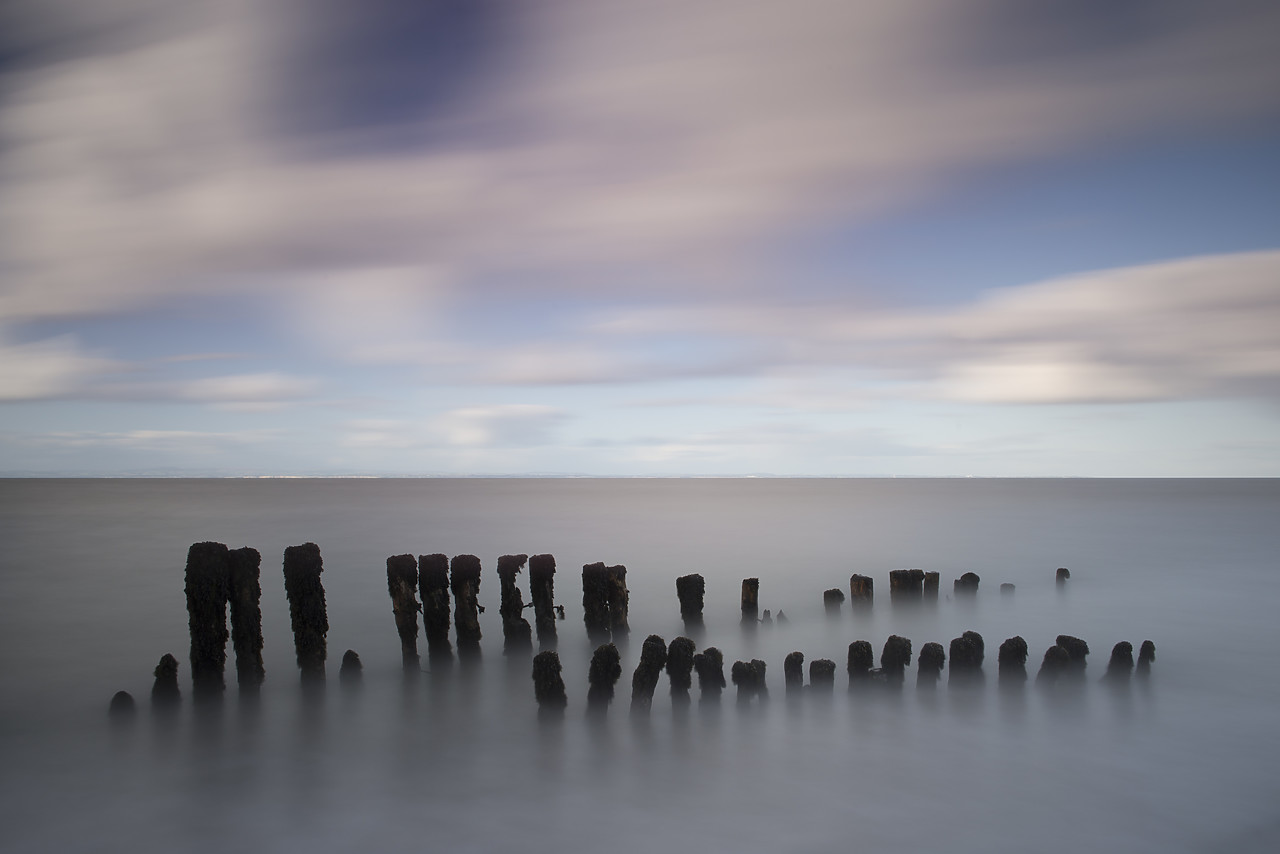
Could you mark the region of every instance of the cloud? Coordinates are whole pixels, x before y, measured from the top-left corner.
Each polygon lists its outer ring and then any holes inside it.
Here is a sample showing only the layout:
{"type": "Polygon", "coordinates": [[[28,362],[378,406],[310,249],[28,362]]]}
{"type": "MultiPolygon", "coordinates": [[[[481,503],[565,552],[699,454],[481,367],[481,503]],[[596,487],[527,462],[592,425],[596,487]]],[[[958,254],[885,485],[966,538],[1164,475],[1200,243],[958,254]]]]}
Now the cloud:
{"type": "Polygon", "coordinates": [[[556,2],[531,8],[489,4],[483,20],[411,19],[412,29],[446,45],[456,29],[484,65],[466,68],[467,88],[441,92],[431,66],[395,65],[395,75],[371,58],[388,49],[397,64],[413,52],[359,38],[367,29],[305,5],[216,2],[175,6],[143,0],[98,0],[91,16],[70,0],[19,4],[5,26],[19,61],[0,80],[0,318],[12,321],[124,310],[184,293],[277,290],[305,302],[285,281],[297,272],[431,266],[456,293],[479,297],[494,274],[539,274],[544,287],[600,291],[636,288],[635,281],[728,288],[770,241],[828,216],[863,217],[909,202],[969,167],[1127,136],[1230,124],[1273,110],[1280,69],[1272,38],[1280,11],[1270,4],[1147,4],[1139,27],[1117,41],[1088,28],[1020,16],[1007,28],[1008,3],[935,0],[882,4],[805,0],[795,3],[556,2]],[[345,108],[281,126],[281,92],[330,96],[345,108]],[[1067,33],[1036,53],[992,48],[1045,41],[1046,33],[1067,33]],[[355,108],[366,101],[394,105],[375,117],[355,108]],[[670,273],[633,279],[616,274],[625,268],[670,273]],[[162,8],[162,25],[130,26],[162,8]]]}
{"type": "Polygon", "coordinates": [[[275,408],[309,397],[319,386],[318,381],[277,372],[256,373],[218,376],[191,380],[177,385],[173,392],[175,399],[214,404],[223,408],[256,411],[275,408]]]}
{"type": "Polygon", "coordinates": [[[391,419],[361,419],[349,423],[343,445],[354,448],[400,449],[451,449],[474,450],[501,448],[528,448],[549,445],[555,441],[556,429],[569,419],[567,413],[554,407],[528,404],[498,404],[457,408],[443,412],[422,422],[409,422],[391,419]]]}
{"type": "Polygon", "coordinates": [[[96,379],[120,370],[120,363],[83,352],[71,336],[59,336],[34,342],[21,344],[7,344],[0,337],[0,402],[63,398],[83,395],[96,379]]]}

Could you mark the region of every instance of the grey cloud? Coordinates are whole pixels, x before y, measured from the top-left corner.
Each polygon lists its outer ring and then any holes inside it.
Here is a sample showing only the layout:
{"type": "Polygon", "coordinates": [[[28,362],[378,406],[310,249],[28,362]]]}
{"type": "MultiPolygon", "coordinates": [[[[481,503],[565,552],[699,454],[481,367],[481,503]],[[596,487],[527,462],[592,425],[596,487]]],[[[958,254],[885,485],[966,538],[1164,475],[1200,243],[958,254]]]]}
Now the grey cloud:
{"type": "MultiPolygon", "coordinates": [[[[1002,158],[1032,157],[1102,137],[1235,122],[1275,109],[1280,63],[1271,40],[1280,12],[1274,5],[1181,12],[1122,45],[1067,44],[1042,62],[1020,59],[1017,69],[984,68],[968,61],[952,0],[867,4],[814,0],[784,5],[722,0],[705,4],[560,2],[522,9],[504,85],[474,90],[450,109],[458,134],[396,149],[360,145],[377,117],[333,115],[306,127],[343,155],[318,157],[292,133],[281,135],[269,120],[270,91],[308,86],[306,60],[292,65],[271,52],[298,22],[285,4],[200,3],[191,24],[137,44],[117,45],[109,58],[81,47],[50,63],[11,67],[0,83],[6,94],[0,124],[0,320],[125,309],[188,291],[256,289],[282,273],[321,269],[432,264],[449,288],[472,297],[494,271],[540,271],[562,282],[609,282],[603,271],[634,268],[707,270],[708,259],[748,257],[769,238],[827,215],[866,216],[919,196],[957,169],[1002,158]]],[[[395,106],[389,106],[402,126],[415,114],[395,106]]],[[[133,8],[121,0],[100,0],[104,8],[133,8]]],[[[392,86],[376,74],[368,87],[392,86]]],[[[439,119],[428,104],[422,122],[439,119]]]]}

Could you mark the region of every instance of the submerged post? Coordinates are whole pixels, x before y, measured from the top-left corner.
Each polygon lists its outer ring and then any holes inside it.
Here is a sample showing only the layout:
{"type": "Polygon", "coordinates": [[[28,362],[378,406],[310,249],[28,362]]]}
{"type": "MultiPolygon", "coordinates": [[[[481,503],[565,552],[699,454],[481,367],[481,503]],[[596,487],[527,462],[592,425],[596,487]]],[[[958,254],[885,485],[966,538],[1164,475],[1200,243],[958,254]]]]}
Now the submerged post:
{"type": "Polygon", "coordinates": [[[934,642],[930,642],[923,645],[917,659],[917,687],[921,689],[935,688],[940,678],[942,669],[946,662],[946,654],[941,644],[934,642]]]}
{"type": "Polygon", "coordinates": [[[873,605],[874,582],[871,577],[853,573],[850,578],[850,596],[852,608],[856,611],[862,608],[869,608],[873,605]]]}
{"type": "Polygon", "coordinates": [[[1139,677],[1144,678],[1149,677],[1151,665],[1155,660],[1156,654],[1156,649],[1154,643],[1149,640],[1144,640],[1140,647],[1138,660],[1136,669],[1136,673],[1139,677]]]}
{"type": "Polygon", "coordinates": [[[1059,635],[1056,639],[1057,646],[1064,648],[1069,654],[1069,666],[1068,671],[1074,675],[1082,676],[1087,664],[1086,660],[1089,653],[1089,648],[1087,643],[1081,639],[1073,636],[1059,635]]]}
{"type": "Polygon", "coordinates": [[[1035,681],[1038,686],[1054,686],[1071,666],[1071,655],[1064,647],[1055,644],[1046,650],[1035,681]]]}
{"type": "Polygon", "coordinates": [[[881,669],[889,685],[899,685],[905,680],[905,669],[910,663],[912,655],[912,645],[910,639],[892,634],[886,641],[881,654],[881,669]]]}
{"type": "Polygon", "coordinates": [[[925,602],[936,603],[939,595],[940,577],[940,573],[936,571],[929,571],[924,573],[922,593],[922,597],[925,602]]]}
{"type": "Polygon", "coordinates": [[[631,705],[632,710],[647,712],[650,708],[654,691],[667,659],[667,646],[663,638],[657,635],[649,635],[642,645],[640,661],[633,673],[631,705]]]}
{"type": "Polygon", "coordinates": [[[229,551],[229,592],[231,636],[236,656],[237,680],[242,691],[256,688],[265,680],[265,670],[262,657],[263,641],[260,604],[261,591],[260,578],[261,555],[256,549],[246,547],[229,551]]]}
{"type": "Polygon", "coordinates": [[[747,578],[742,581],[741,592],[741,606],[742,622],[753,624],[758,621],[759,578],[747,578]]]}
{"type": "Polygon", "coordinates": [[[1113,647],[1104,678],[1117,682],[1126,682],[1130,679],[1134,666],[1134,657],[1132,643],[1125,641],[1120,641],[1113,647]]]}
{"type": "Polygon", "coordinates": [[[532,628],[523,616],[524,604],[521,592],[516,583],[516,577],[527,562],[527,554],[499,556],[497,566],[497,573],[500,579],[500,614],[502,618],[505,650],[521,650],[532,647],[532,628]]]}
{"type": "Polygon", "coordinates": [[[1000,645],[998,655],[998,677],[1001,683],[1016,684],[1024,683],[1027,679],[1025,664],[1028,654],[1028,647],[1025,640],[1020,636],[1015,636],[1006,640],[1000,645]]]}
{"type": "Polygon", "coordinates": [[[956,598],[966,597],[971,598],[976,596],[981,578],[976,573],[970,572],[966,572],[953,582],[953,593],[956,598]]]}
{"type": "Polygon", "coordinates": [[[845,596],[842,590],[838,588],[831,588],[823,592],[823,600],[826,613],[830,616],[839,614],[845,600],[845,596]]]}
{"type": "Polygon", "coordinates": [[[981,677],[981,666],[984,656],[984,647],[981,636],[973,632],[965,632],[962,636],[952,640],[950,646],[950,683],[960,684],[966,681],[974,681],[981,677]]]}
{"type": "Polygon", "coordinates": [[[181,695],[177,677],[179,666],[178,660],[171,654],[166,653],[162,656],[153,672],[155,680],[151,692],[151,701],[152,707],[158,710],[170,709],[180,703],[181,695]]]}
{"type": "Polygon", "coordinates": [[[481,581],[481,562],[478,556],[467,554],[453,556],[450,567],[450,585],[455,604],[454,621],[458,645],[473,650],[479,645],[482,635],[478,620],[479,609],[478,600],[478,591],[481,581]]]}
{"type": "Polygon", "coordinates": [[[892,604],[914,604],[920,602],[923,597],[924,572],[919,569],[902,569],[890,571],[890,599],[892,604]]]}
{"type": "Polygon", "coordinates": [[[673,702],[687,705],[689,700],[689,690],[692,684],[692,672],[694,664],[695,644],[690,638],[681,636],[673,639],[668,648],[665,667],[669,680],[673,702]]]}
{"type": "Polygon", "coordinates": [[[320,578],[323,568],[319,547],[309,542],[302,545],[287,547],[284,553],[283,570],[295,644],[296,658],[304,680],[323,680],[325,675],[326,637],[329,628],[324,591],[320,578]]]}
{"type": "Polygon", "coordinates": [[[362,663],[358,655],[354,650],[349,649],[344,652],[339,671],[339,679],[342,684],[349,686],[354,686],[362,680],[362,663]]]}
{"type": "Polygon", "coordinates": [[[419,556],[419,582],[425,634],[430,652],[450,653],[452,648],[449,639],[450,624],[449,559],[444,553],[419,556]]]}
{"type": "Polygon", "coordinates": [[[767,666],[763,660],[754,659],[749,662],[735,661],[731,668],[731,678],[737,689],[737,700],[740,704],[744,704],[755,698],[764,699],[767,695],[767,687],[765,679],[767,666]]]}
{"type": "Polygon", "coordinates": [[[680,607],[681,616],[687,628],[699,627],[703,625],[703,614],[705,591],[705,580],[701,574],[691,574],[676,578],[676,589],[680,607]]]}
{"type": "Polygon", "coordinates": [[[607,567],[606,574],[608,585],[609,627],[612,636],[615,640],[626,636],[629,632],[628,614],[629,604],[629,593],[626,583],[626,567],[621,565],[607,567]]]}
{"type": "Polygon", "coordinates": [[[417,615],[421,607],[418,602],[417,595],[419,569],[417,560],[410,553],[386,558],[386,569],[389,593],[392,601],[394,618],[402,650],[402,663],[405,669],[417,669],[419,660],[417,646],[418,626],[417,615]]]}
{"type": "Polygon", "coordinates": [[[804,683],[804,654],[798,651],[793,651],[784,658],[784,681],[786,693],[790,695],[800,692],[804,683]]]}
{"type": "Polygon", "coordinates": [[[1056,570],[1055,578],[1056,584],[1059,588],[1065,587],[1067,582],[1070,578],[1070,573],[1069,568],[1061,567],[1056,570]]]}
{"type": "Polygon", "coordinates": [[[603,562],[583,565],[582,575],[584,622],[588,637],[592,643],[599,643],[610,639],[609,624],[609,585],[607,568],[603,562]]]}
{"type": "Polygon", "coordinates": [[[538,640],[541,645],[554,645],[557,640],[556,617],[554,599],[554,578],[556,567],[555,558],[549,554],[533,555],[529,560],[529,573],[531,597],[535,615],[535,626],[538,640]]]}
{"type": "Polygon", "coordinates": [[[190,658],[194,696],[198,699],[218,696],[224,689],[223,674],[226,654],[225,648],[229,635],[226,623],[226,616],[229,586],[229,563],[227,547],[222,543],[204,542],[192,544],[188,552],[185,589],[190,631],[190,658]]]}
{"type": "Polygon", "coordinates": [[[847,656],[847,671],[849,679],[850,688],[853,689],[866,683],[870,677],[870,671],[874,664],[874,652],[871,643],[862,639],[850,643],[847,656]]]}
{"type": "Polygon", "coordinates": [[[834,687],[834,677],[836,669],[836,663],[828,659],[818,659],[810,662],[809,673],[810,691],[830,694],[834,687]]]}
{"type": "Polygon", "coordinates": [[[614,695],[614,686],[622,672],[620,655],[616,646],[611,642],[597,646],[590,663],[588,677],[589,684],[588,697],[588,709],[602,710],[608,706],[614,695]]]}
{"type": "Polygon", "coordinates": [[[562,667],[557,651],[545,649],[534,656],[532,664],[532,677],[535,689],[535,697],[541,709],[560,710],[567,705],[565,687],[561,673],[562,667]]]}
{"type": "Polygon", "coordinates": [[[694,668],[697,673],[702,702],[711,703],[718,702],[721,693],[726,686],[726,682],[723,670],[723,656],[720,650],[714,647],[709,647],[694,656],[694,668]]]}

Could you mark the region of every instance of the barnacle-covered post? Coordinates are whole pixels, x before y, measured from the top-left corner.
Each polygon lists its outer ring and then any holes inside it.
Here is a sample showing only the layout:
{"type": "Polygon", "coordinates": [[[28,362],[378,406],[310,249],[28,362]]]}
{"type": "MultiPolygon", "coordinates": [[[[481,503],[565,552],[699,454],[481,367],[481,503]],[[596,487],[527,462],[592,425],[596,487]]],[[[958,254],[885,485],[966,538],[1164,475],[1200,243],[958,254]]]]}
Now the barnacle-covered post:
{"type": "Polygon", "coordinates": [[[694,664],[695,643],[688,637],[681,636],[674,639],[668,647],[665,667],[669,680],[673,702],[684,705],[689,703],[689,690],[692,684],[692,672],[694,664]]]}
{"type": "Polygon", "coordinates": [[[790,695],[799,693],[803,687],[804,681],[804,656],[802,652],[793,651],[784,658],[784,681],[786,693],[790,695]]]}
{"type": "Polygon", "coordinates": [[[918,689],[928,689],[935,688],[940,678],[942,669],[946,661],[946,654],[941,644],[934,642],[930,642],[923,645],[918,656],[917,685],[918,689]]]}
{"type": "Polygon", "coordinates": [[[223,543],[203,542],[190,545],[187,559],[185,589],[190,631],[190,658],[194,696],[199,699],[217,696],[224,690],[225,645],[229,636],[226,623],[229,577],[228,549],[223,543]]]}
{"type": "Polygon", "coordinates": [[[694,628],[702,626],[705,591],[705,580],[701,574],[691,574],[676,578],[676,589],[680,607],[681,616],[687,628],[694,628]]]}
{"type": "Polygon", "coordinates": [[[540,644],[546,646],[555,644],[557,640],[556,617],[554,599],[554,578],[556,567],[555,558],[549,554],[533,555],[529,560],[529,573],[531,598],[534,609],[536,634],[540,644]]]}
{"type": "Polygon", "coordinates": [[[909,666],[912,655],[912,645],[910,639],[892,634],[886,641],[881,654],[881,668],[888,683],[892,685],[899,685],[905,680],[905,668],[909,666]]]}
{"type": "Polygon", "coordinates": [[[450,653],[452,649],[449,638],[450,625],[449,560],[443,553],[419,556],[419,585],[423,615],[424,629],[430,652],[450,653]]]}
{"type": "Polygon", "coordinates": [[[324,591],[320,577],[324,569],[319,547],[309,542],[302,545],[287,547],[284,553],[283,568],[286,592],[290,607],[291,623],[294,637],[296,657],[304,681],[324,680],[327,651],[326,638],[329,628],[324,591]]]}
{"type": "Polygon", "coordinates": [[[562,667],[557,651],[545,649],[534,656],[532,664],[532,677],[535,689],[535,697],[541,709],[563,709],[567,702],[565,687],[561,673],[562,667]]]}
{"type": "Polygon", "coordinates": [[[832,693],[834,686],[834,677],[836,669],[836,663],[829,659],[818,659],[810,662],[809,669],[809,676],[810,690],[822,693],[832,693]]]}
{"type": "Polygon", "coordinates": [[[242,691],[256,689],[265,679],[265,670],[262,657],[263,641],[260,604],[261,591],[260,578],[261,555],[256,549],[245,547],[228,551],[229,567],[229,592],[231,637],[236,655],[237,680],[242,691]]]}
{"type": "Polygon", "coordinates": [[[867,640],[857,640],[849,644],[847,659],[847,671],[851,690],[864,684],[870,679],[870,671],[874,664],[874,653],[872,645],[867,640]]]}
{"type": "Polygon", "coordinates": [[[450,585],[455,605],[454,621],[457,640],[460,648],[465,646],[472,650],[478,647],[482,634],[479,624],[478,588],[481,582],[481,561],[477,556],[468,554],[454,556],[451,561],[450,570],[450,585]]]}
{"type": "Polygon", "coordinates": [[[532,628],[523,616],[524,604],[521,592],[515,579],[527,562],[527,554],[499,556],[497,566],[497,573],[500,579],[500,614],[502,619],[504,638],[504,649],[509,651],[526,649],[532,646],[532,628]]]}
{"type": "Polygon", "coordinates": [[[402,650],[402,664],[407,669],[417,669],[419,660],[417,648],[418,625],[417,616],[420,607],[417,597],[419,563],[410,553],[386,558],[386,569],[389,593],[392,601],[394,618],[402,650]]]}

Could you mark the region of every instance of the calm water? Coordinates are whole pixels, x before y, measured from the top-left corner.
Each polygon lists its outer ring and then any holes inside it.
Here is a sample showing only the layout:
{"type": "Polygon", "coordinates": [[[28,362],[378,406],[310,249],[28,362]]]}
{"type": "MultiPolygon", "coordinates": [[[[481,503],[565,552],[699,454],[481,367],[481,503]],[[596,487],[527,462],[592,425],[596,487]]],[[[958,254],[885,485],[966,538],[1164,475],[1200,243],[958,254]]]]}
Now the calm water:
{"type": "Polygon", "coordinates": [[[6,851],[167,851],[415,849],[462,851],[1061,851],[1280,851],[1280,686],[1273,659],[1280,640],[1280,481],[791,480],[55,480],[0,480],[0,846],[6,851]],[[258,705],[240,703],[233,676],[221,708],[201,712],[190,705],[183,570],[188,545],[208,539],[262,551],[266,683],[258,705]],[[483,664],[403,675],[384,569],[387,555],[472,552],[483,559],[483,664]],[[719,707],[672,707],[664,676],[647,720],[628,715],[630,676],[645,634],[682,635],[673,579],[694,571],[707,577],[706,631],[696,642],[721,647],[726,658],[768,661],[769,703],[739,709],[731,685],[719,707]],[[557,556],[557,601],[568,606],[559,639],[570,705],[561,722],[538,721],[526,657],[502,655],[496,556],[519,552],[557,556]],[[944,644],[970,628],[986,637],[985,687],[917,692],[913,665],[903,690],[850,695],[843,667],[849,641],[866,638],[878,651],[890,633],[944,644]],[[584,717],[589,646],[582,626],[580,567],[596,560],[629,567],[632,635],[616,700],[603,722],[584,717]],[[309,541],[320,544],[329,609],[330,683],[320,703],[301,698],[280,568],[284,547],[309,541]],[[1087,682],[1079,692],[1051,698],[1032,686],[1011,695],[996,689],[995,647],[1015,633],[1029,641],[1031,674],[1059,632],[1081,636],[1092,646],[1087,682]],[[1151,680],[1117,693],[1098,683],[1113,643],[1151,638],[1159,649],[1151,680]],[[792,649],[839,663],[834,696],[785,697],[781,660],[792,649]],[[906,566],[942,572],[943,598],[934,609],[903,612],[888,605],[888,570],[906,566]],[[179,657],[185,702],[175,721],[154,720],[148,709],[152,667],[165,651],[179,657]],[[870,615],[824,616],[821,593],[857,572],[875,577],[878,599],[870,615]],[[761,578],[761,607],[785,611],[791,621],[744,635],[738,623],[738,585],[749,575],[761,578]],[[109,727],[106,702],[122,688],[140,701],[133,727],[109,727]],[[346,691],[335,676],[344,649],[357,649],[366,665],[361,689],[346,691]],[[983,579],[975,602],[950,601],[951,580],[972,569],[983,579]],[[1059,565],[1073,572],[1065,593],[1052,580],[1059,565]],[[1000,582],[1017,584],[1013,598],[999,595],[1000,582]]]}

